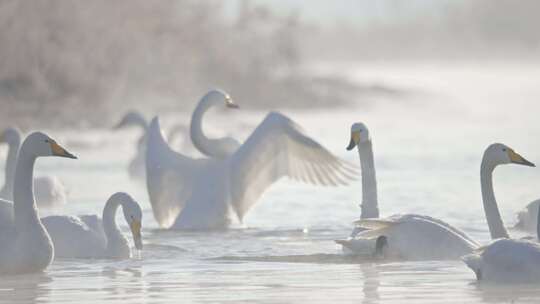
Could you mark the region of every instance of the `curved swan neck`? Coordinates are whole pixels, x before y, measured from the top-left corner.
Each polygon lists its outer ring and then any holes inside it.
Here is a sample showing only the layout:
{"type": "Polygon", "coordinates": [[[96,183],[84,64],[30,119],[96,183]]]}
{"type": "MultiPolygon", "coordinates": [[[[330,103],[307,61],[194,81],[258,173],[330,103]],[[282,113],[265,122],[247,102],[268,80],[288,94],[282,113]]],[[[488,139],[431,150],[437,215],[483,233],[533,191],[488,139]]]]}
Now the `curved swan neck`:
{"type": "Polygon", "coordinates": [[[376,177],[372,144],[371,139],[369,141],[359,144],[358,149],[361,167],[362,187],[362,197],[361,214],[360,218],[379,218],[379,213],[377,195],[377,190],[376,177]]]}
{"type": "Polygon", "coordinates": [[[481,186],[483,205],[490,233],[492,239],[501,238],[508,238],[509,236],[507,231],[503,224],[502,220],[497,204],[495,197],[493,188],[492,175],[495,165],[491,164],[485,160],[483,160],[481,166],[481,186]]]}
{"type": "Polygon", "coordinates": [[[30,225],[40,225],[40,222],[34,197],[33,186],[33,172],[36,156],[32,155],[25,150],[25,143],[23,143],[18,156],[15,173],[15,186],[13,190],[14,212],[16,227],[18,229],[27,227],[30,225]]]}
{"type": "Polygon", "coordinates": [[[203,98],[199,103],[192,114],[190,128],[190,136],[192,141],[194,145],[199,151],[208,156],[213,156],[213,150],[214,140],[208,138],[204,133],[202,127],[202,119],[204,115],[210,108],[219,104],[219,102],[213,99],[203,98]]]}
{"type": "Polygon", "coordinates": [[[13,198],[13,190],[17,160],[17,157],[20,146],[20,136],[14,140],[8,143],[8,154],[6,159],[5,168],[5,182],[4,189],[7,189],[7,199],[12,200],[13,198]]]}
{"type": "Polygon", "coordinates": [[[118,207],[122,204],[118,201],[113,199],[109,199],[106,203],[104,208],[102,217],[103,219],[103,228],[108,241],[109,241],[115,238],[122,237],[122,234],[116,222],[116,214],[118,207]]]}

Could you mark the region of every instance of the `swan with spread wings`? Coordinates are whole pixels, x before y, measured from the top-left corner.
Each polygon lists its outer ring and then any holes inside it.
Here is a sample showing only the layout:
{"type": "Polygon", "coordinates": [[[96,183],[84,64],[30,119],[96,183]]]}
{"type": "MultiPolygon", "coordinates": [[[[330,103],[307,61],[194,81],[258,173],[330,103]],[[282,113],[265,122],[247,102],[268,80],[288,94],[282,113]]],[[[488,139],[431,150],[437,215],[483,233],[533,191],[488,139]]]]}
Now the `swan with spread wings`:
{"type": "MultiPolygon", "coordinates": [[[[148,131],[148,142],[146,158],[147,180],[147,187],[154,215],[160,226],[175,229],[217,229],[227,227],[237,220],[240,222],[261,196],[273,183],[286,176],[301,181],[317,185],[333,186],[344,185],[356,177],[356,170],[354,166],[338,158],[304,132],[301,127],[284,115],[277,112],[270,112],[244,143],[222,158],[190,158],[172,150],[163,137],[158,118],[153,118],[148,131]]],[[[228,107],[237,107],[227,93],[217,90],[212,90],[204,96],[202,102],[209,105],[222,105],[228,107]]]]}

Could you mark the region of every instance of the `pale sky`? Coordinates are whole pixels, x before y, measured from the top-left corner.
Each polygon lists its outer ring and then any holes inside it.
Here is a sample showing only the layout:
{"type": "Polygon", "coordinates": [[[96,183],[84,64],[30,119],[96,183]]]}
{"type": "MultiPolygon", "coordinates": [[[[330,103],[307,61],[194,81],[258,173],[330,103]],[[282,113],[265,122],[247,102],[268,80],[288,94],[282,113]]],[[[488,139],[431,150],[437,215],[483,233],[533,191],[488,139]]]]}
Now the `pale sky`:
{"type": "Polygon", "coordinates": [[[251,0],[252,3],[257,3],[264,4],[277,12],[281,12],[286,13],[298,9],[304,21],[330,24],[338,22],[343,22],[360,25],[372,22],[390,22],[397,21],[404,18],[413,18],[419,15],[426,16],[437,16],[448,4],[458,2],[463,0],[357,0],[335,0],[331,1],[325,0],[251,0]]]}

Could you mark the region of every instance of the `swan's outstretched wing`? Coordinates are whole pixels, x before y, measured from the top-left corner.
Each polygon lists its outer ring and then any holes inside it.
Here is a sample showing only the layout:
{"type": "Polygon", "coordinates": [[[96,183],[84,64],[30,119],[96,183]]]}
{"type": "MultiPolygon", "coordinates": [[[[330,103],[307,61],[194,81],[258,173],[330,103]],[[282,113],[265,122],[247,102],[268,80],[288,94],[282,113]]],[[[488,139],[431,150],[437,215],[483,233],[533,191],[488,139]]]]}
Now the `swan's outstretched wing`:
{"type": "Polygon", "coordinates": [[[147,188],[154,216],[156,220],[161,227],[170,227],[184,206],[186,201],[190,196],[199,174],[203,171],[208,162],[206,159],[195,159],[187,157],[176,152],[171,149],[163,137],[158,118],[156,116],[152,121],[148,130],[148,135],[146,157],[146,172],[147,188]]]}
{"type": "Polygon", "coordinates": [[[231,201],[238,216],[241,220],[244,215],[270,185],[282,177],[287,176],[297,180],[317,185],[344,185],[357,176],[354,166],[339,159],[312,138],[308,137],[300,127],[289,118],[277,112],[270,112],[241,147],[231,156],[229,165],[231,189],[231,201]]]}

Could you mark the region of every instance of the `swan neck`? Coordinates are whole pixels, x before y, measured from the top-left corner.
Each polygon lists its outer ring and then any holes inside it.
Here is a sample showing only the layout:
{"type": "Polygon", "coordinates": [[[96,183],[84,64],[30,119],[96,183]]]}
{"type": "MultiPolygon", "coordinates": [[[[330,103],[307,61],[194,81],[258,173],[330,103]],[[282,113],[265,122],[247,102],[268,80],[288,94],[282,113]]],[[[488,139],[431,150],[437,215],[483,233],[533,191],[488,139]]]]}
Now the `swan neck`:
{"type": "Polygon", "coordinates": [[[194,111],[192,115],[190,127],[190,136],[192,141],[194,145],[199,151],[205,155],[209,156],[213,156],[213,140],[209,139],[203,132],[202,121],[204,114],[212,107],[217,105],[219,103],[205,98],[203,98],[199,103],[194,111]]]}
{"type": "Polygon", "coordinates": [[[492,239],[501,238],[508,238],[509,236],[507,231],[503,223],[494,194],[492,177],[495,166],[485,161],[482,161],[481,168],[481,186],[483,205],[486,218],[491,236],[492,239]]]}
{"type": "Polygon", "coordinates": [[[358,150],[361,167],[362,189],[362,193],[361,218],[379,218],[379,213],[377,195],[376,173],[375,170],[372,144],[371,140],[358,145],[358,150]]]}
{"type": "Polygon", "coordinates": [[[103,220],[103,228],[108,241],[108,242],[113,239],[116,239],[117,237],[122,235],[120,230],[116,222],[116,213],[118,208],[120,204],[117,200],[109,199],[105,205],[102,216],[103,220]]]}
{"type": "Polygon", "coordinates": [[[26,151],[24,143],[20,151],[16,165],[15,176],[15,186],[13,190],[15,223],[17,228],[22,228],[27,226],[36,224],[40,225],[40,222],[34,197],[33,186],[33,172],[36,156],[30,154],[26,151]]]}
{"type": "Polygon", "coordinates": [[[8,152],[5,165],[5,183],[4,188],[7,192],[7,196],[6,199],[11,200],[13,199],[13,187],[14,183],[16,166],[17,162],[17,156],[20,146],[20,139],[15,142],[9,143],[8,148],[8,152]]]}

